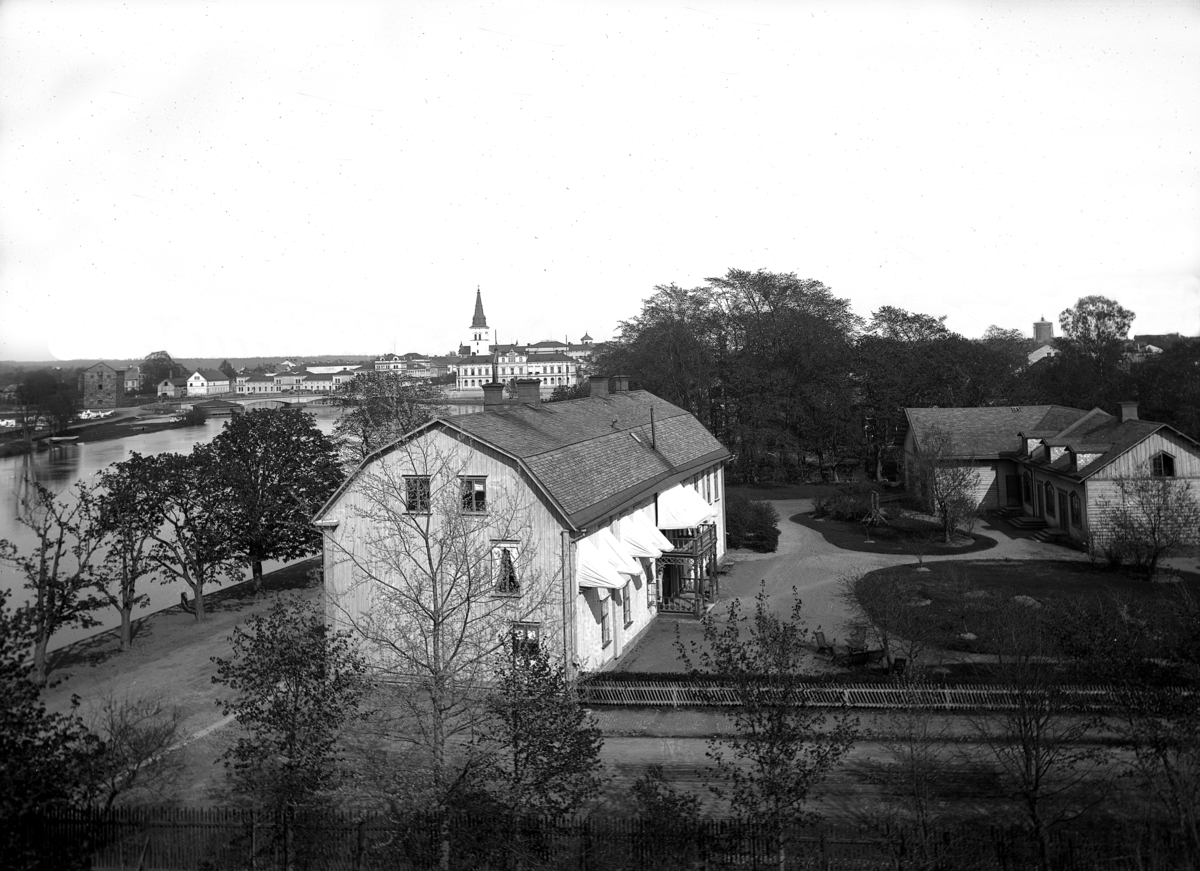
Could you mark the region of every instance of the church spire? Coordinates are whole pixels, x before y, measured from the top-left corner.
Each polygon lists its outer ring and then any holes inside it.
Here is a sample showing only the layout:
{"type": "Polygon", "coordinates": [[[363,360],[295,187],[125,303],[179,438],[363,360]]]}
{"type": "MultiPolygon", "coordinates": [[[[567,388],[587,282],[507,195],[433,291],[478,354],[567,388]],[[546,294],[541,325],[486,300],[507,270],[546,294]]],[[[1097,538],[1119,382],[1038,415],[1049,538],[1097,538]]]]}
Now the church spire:
{"type": "Polygon", "coordinates": [[[472,329],[487,329],[488,327],[482,304],[481,293],[477,284],[477,294],[473,319],[471,326],[472,329]]]}

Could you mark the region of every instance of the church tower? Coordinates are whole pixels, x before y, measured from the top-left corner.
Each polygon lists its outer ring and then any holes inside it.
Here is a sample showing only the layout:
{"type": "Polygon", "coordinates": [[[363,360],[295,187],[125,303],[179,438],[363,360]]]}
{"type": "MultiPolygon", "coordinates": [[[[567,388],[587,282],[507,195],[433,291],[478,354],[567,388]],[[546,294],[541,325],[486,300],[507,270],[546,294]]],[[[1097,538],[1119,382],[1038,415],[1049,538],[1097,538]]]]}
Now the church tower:
{"type": "Polygon", "coordinates": [[[477,293],[473,318],[471,323],[469,348],[472,355],[484,356],[490,353],[490,344],[488,334],[488,327],[482,304],[481,293],[477,285],[477,293]]]}

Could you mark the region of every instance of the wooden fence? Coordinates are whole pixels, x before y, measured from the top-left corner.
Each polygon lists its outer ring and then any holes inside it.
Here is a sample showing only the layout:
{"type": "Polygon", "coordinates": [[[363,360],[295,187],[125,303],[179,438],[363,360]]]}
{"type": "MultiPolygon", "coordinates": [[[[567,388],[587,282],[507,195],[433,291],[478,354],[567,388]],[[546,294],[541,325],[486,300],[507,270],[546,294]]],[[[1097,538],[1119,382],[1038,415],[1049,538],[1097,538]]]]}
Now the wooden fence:
{"type": "MultiPolygon", "coordinates": [[[[444,855],[452,869],[502,869],[518,867],[532,871],[672,871],[676,869],[784,869],[788,871],[906,871],[934,867],[1004,871],[1033,867],[1036,847],[1023,831],[981,827],[940,831],[922,836],[902,828],[797,830],[787,833],[782,852],[778,833],[726,820],[676,821],[669,823],[653,819],[594,818],[585,820],[414,816],[402,819],[328,811],[276,819],[242,809],[134,809],[105,812],[66,811],[22,821],[31,837],[74,854],[73,864],[99,869],[140,869],[144,871],[205,871],[209,869],[253,869],[257,871],[422,871],[439,867],[444,855]]],[[[1110,825],[1055,834],[1051,847],[1052,867],[1064,871],[1136,868],[1175,868],[1170,859],[1178,853],[1169,831],[1128,825],[1110,825]]]]}
{"type": "MultiPolygon", "coordinates": [[[[1017,690],[1011,687],[988,685],[913,685],[898,681],[891,683],[814,683],[797,691],[793,686],[781,691],[793,698],[799,693],[807,704],[819,707],[871,709],[894,709],[956,711],[1003,710],[1028,705],[1040,695],[1059,708],[1083,711],[1106,711],[1114,709],[1118,700],[1115,689],[1104,686],[1064,686],[1033,690],[1017,690]]],[[[581,700],[587,705],[678,707],[720,707],[741,705],[739,690],[718,680],[680,679],[626,680],[597,675],[580,681],[581,700]]],[[[759,691],[770,694],[769,684],[759,691]]],[[[1181,691],[1164,688],[1163,692],[1176,693],[1181,691]]]]}

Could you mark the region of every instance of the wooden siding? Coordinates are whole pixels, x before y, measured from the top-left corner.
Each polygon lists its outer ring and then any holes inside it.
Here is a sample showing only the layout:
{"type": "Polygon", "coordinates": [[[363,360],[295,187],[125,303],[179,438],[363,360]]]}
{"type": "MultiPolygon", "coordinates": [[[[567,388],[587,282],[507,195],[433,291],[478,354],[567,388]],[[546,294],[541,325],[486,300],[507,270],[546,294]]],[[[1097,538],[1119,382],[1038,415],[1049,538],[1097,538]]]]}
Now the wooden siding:
{"type": "MultiPolygon", "coordinates": [[[[506,630],[508,621],[539,622],[543,647],[556,656],[568,655],[563,630],[562,552],[559,523],[507,459],[497,453],[464,444],[436,429],[376,460],[377,475],[397,476],[431,474],[434,507],[430,540],[437,542],[439,515],[455,504],[459,476],[487,477],[488,514],[485,534],[488,539],[513,539],[519,541],[518,573],[522,583],[521,595],[499,604],[493,600],[483,606],[496,612],[496,633],[506,630]]],[[[337,527],[326,531],[324,552],[328,622],[337,629],[349,628],[350,623],[370,613],[378,597],[348,555],[360,560],[369,559],[367,520],[362,516],[372,502],[363,490],[369,479],[356,480],[326,513],[326,521],[338,520],[337,527]]]]}
{"type": "Polygon", "coordinates": [[[1165,452],[1173,456],[1175,463],[1175,478],[1200,479],[1200,448],[1170,430],[1160,430],[1127,451],[1115,461],[1097,472],[1091,479],[1110,480],[1120,475],[1137,476],[1148,474],[1151,460],[1158,453],[1165,452]]]}

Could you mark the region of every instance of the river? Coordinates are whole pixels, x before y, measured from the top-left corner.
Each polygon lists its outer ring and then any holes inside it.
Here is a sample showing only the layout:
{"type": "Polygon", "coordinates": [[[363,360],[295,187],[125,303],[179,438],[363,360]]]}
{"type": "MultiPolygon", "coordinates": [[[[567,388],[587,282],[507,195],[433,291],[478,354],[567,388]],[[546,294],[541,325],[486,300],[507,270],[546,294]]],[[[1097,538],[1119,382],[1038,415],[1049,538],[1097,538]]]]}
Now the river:
{"type": "MultiPolygon", "coordinates": [[[[211,419],[202,425],[131,436],[88,444],[85,437],[81,443],[61,446],[23,456],[0,458],[0,539],[9,539],[23,552],[31,551],[37,539],[15,519],[21,492],[26,480],[37,481],[57,493],[64,493],[79,479],[91,480],[112,463],[126,460],[133,451],[147,456],[168,452],[189,453],[195,445],[210,442],[221,430],[225,420],[211,419]]],[[[183,581],[174,580],[165,584],[151,578],[142,580],[142,589],[150,598],[149,604],[135,611],[134,619],[178,604],[181,592],[189,590],[183,581]]],[[[107,605],[94,613],[100,624],[89,629],[72,627],[55,634],[49,646],[52,650],[118,626],[121,620],[116,609],[107,605]]],[[[0,563],[0,589],[12,590],[11,605],[28,600],[21,573],[9,565],[0,563]]],[[[322,433],[330,434],[339,412],[336,408],[310,409],[322,433]]],[[[456,406],[450,407],[454,414],[482,410],[477,406],[456,406]]],[[[270,562],[264,564],[264,571],[273,571],[286,563],[270,562]]],[[[248,568],[243,576],[249,578],[248,568]]]]}

